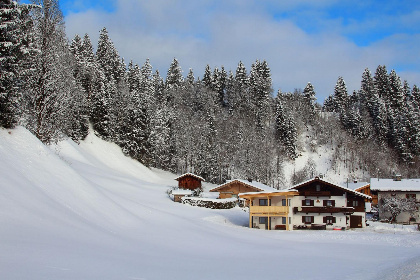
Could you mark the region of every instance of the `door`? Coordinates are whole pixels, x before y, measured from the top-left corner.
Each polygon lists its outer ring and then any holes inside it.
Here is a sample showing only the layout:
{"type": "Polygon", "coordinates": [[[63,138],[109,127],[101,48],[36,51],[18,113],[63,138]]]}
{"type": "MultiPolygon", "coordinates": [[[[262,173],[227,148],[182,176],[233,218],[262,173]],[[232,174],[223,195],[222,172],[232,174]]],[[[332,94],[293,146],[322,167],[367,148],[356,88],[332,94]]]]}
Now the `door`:
{"type": "Polygon", "coordinates": [[[357,216],[351,215],[350,218],[350,228],[362,228],[362,216],[357,216]]]}

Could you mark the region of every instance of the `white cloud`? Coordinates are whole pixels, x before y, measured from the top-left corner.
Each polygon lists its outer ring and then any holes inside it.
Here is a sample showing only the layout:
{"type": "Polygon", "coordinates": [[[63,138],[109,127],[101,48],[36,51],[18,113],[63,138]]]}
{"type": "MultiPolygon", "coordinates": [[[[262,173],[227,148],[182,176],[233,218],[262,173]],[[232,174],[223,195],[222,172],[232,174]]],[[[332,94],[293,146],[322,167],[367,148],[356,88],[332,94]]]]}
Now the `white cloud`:
{"type": "MultiPolygon", "coordinates": [[[[66,17],[67,32],[70,38],[76,33],[90,35],[95,45],[101,27],[106,27],[121,56],[141,65],[149,57],[152,65],[164,75],[174,57],[179,60],[185,73],[192,67],[196,76],[202,76],[206,63],[212,67],[224,65],[226,70],[235,71],[238,63],[241,59],[249,70],[251,63],[258,59],[266,59],[272,71],[274,90],[291,91],[295,88],[304,88],[309,80],[314,85],[320,102],[333,91],[338,76],[343,76],[347,84],[349,92],[359,88],[363,70],[368,66],[373,73],[378,65],[397,65],[401,62],[405,63],[418,52],[419,39],[415,36],[392,37],[367,47],[359,47],[340,34],[341,27],[332,26],[316,34],[307,34],[293,22],[288,20],[274,20],[270,14],[255,2],[247,1],[225,1],[223,7],[217,6],[211,1],[143,1],[120,0],[115,13],[106,13],[91,10],[83,13],[71,14],[66,17]],[[415,38],[416,45],[410,47],[410,38],[415,38]]],[[[420,82],[420,75],[418,71],[403,71],[410,83],[414,84],[420,82]]],[[[420,62],[415,60],[417,70],[420,62]]]]}

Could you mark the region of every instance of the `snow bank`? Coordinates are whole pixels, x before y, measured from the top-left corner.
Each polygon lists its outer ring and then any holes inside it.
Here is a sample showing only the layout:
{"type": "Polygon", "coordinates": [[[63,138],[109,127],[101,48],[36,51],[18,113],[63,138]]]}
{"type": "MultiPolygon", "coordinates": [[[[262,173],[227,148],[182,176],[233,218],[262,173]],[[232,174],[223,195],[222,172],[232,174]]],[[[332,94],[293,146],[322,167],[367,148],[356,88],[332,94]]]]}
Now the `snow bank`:
{"type": "Polygon", "coordinates": [[[175,203],[168,198],[166,191],[174,182],[175,174],[147,168],[123,155],[117,146],[101,140],[92,134],[79,145],[69,140],[61,142],[57,145],[46,147],[27,131],[20,127],[13,130],[0,129],[0,274],[2,279],[243,279],[267,278],[272,279],[286,278],[299,279],[375,279],[406,266],[412,272],[419,268],[420,248],[419,232],[391,227],[380,224],[373,224],[366,229],[345,231],[267,231],[247,228],[249,221],[248,214],[237,207],[225,210],[214,210],[175,203]]]}

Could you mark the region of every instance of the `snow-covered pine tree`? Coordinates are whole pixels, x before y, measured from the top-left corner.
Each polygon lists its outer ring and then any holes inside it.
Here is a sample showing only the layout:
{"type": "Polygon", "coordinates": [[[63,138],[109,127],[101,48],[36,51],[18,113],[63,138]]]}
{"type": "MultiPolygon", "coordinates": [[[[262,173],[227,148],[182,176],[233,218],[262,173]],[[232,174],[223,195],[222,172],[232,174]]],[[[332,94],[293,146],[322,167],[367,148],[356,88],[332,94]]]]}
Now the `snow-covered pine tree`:
{"type": "Polygon", "coordinates": [[[98,92],[94,98],[94,109],[92,113],[92,120],[94,129],[105,139],[111,141],[118,142],[116,133],[120,124],[117,116],[125,109],[118,106],[122,104],[122,100],[119,100],[118,95],[123,94],[119,88],[123,89],[125,85],[119,85],[120,82],[124,84],[124,70],[125,66],[113,44],[105,27],[100,32],[96,54],[96,60],[100,70],[105,78],[103,81],[104,84],[103,91],[98,92]]]}
{"type": "Polygon", "coordinates": [[[0,2],[0,100],[0,127],[12,128],[18,123],[22,110],[22,92],[25,87],[26,76],[30,70],[29,61],[31,56],[35,54],[32,43],[33,39],[29,34],[33,24],[32,18],[28,15],[33,7],[30,5],[19,5],[16,1],[10,0],[5,0],[0,2]]]}
{"type": "Polygon", "coordinates": [[[72,74],[73,70],[73,63],[67,40],[65,35],[63,17],[56,0],[38,0],[32,2],[40,7],[33,10],[34,25],[33,34],[35,43],[38,49],[38,53],[33,59],[34,63],[30,66],[35,70],[28,79],[28,87],[26,99],[28,106],[27,126],[41,141],[46,142],[55,141],[62,134],[64,130],[68,130],[68,124],[73,120],[68,116],[74,116],[73,110],[77,110],[80,104],[71,103],[71,98],[76,94],[80,94],[80,90],[77,85],[72,74]]]}
{"type": "Polygon", "coordinates": [[[384,64],[383,66],[379,65],[376,70],[375,72],[374,79],[374,85],[379,98],[387,98],[389,94],[389,78],[386,67],[384,64]]]}
{"type": "Polygon", "coordinates": [[[382,100],[379,96],[378,90],[376,86],[373,78],[370,71],[366,68],[362,76],[361,88],[360,93],[364,101],[372,123],[373,131],[372,135],[376,135],[377,138],[380,145],[384,145],[386,142],[387,129],[386,120],[386,109],[382,100]]]}
{"type": "Polygon", "coordinates": [[[234,80],[232,80],[232,84],[227,98],[229,105],[229,111],[233,114],[237,114],[241,115],[241,112],[245,112],[247,104],[246,97],[248,94],[248,90],[249,78],[245,67],[241,60],[237,67],[235,75],[234,80]]]}
{"type": "Polygon", "coordinates": [[[287,116],[284,107],[282,99],[282,93],[279,91],[275,99],[275,138],[284,146],[287,156],[291,158],[291,159],[295,159],[297,155],[297,132],[295,124],[293,119],[287,116]]]}
{"type": "Polygon", "coordinates": [[[257,128],[261,129],[261,130],[265,129],[267,125],[268,115],[270,115],[270,97],[272,90],[272,86],[271,75],[270,70],[266,61],[260,62],[262,61],[257,60],[251,67],[249,82],[250,88],[250,92],[252,110],[255,115],[255,121],[257,128]]]}
{"type": "Polygon", "coordinates": [[[305,101],[304,108],[305,112],[304,113],[305,123],[308,124],[313,124],[316,113],[315,114],[316,94],[313,85],[309,82],[308,82],[303,91],[303,96],[305,101]]]}
{"type": "Polygon", "coordinates": [[[203,85],[209,89],[212,89],[212,76],[211,69],[208,63],[205,68],[205,69],[202,80],[203,85]]]}

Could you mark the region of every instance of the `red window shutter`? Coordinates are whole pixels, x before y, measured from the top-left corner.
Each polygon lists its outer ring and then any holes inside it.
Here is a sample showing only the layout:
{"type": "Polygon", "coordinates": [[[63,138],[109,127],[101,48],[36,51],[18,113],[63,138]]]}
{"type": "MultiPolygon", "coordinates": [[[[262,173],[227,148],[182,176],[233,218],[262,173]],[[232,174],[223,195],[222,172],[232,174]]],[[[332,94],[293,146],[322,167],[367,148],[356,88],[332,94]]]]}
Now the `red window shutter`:
{"type": "Polygon", "coordinates": [[[335,222],[336,224],[336,217],[334,217],[332,219],[334,224],[335,222]]]}
{"type": "Polygon", "coordinates": [[[327,223],[327,217],[323,217],[323,223],[327,223]]]}
{"type": "Polygon", "coordinates": [[[311,216],[311,223],[314,223],[314,216],[311,216]]]}
{"type": "Polygon", "coordinates": [[[310,202],[310,206],[314,206],[314,200],[311,200],[310,202]]]}
{"type": "Polygon", "coordinates": [[[332,200],[332,206],[335,207],[335,200],[332,200]]]}
{"type": "Polygon", "coordinates": [[[302,223],[305,223],[305,216],[302,216],[302,223]]]}
{"type": "Polygon", "coordinates": [[[302,200],[302,206],[306,206],[305,200],[302,200]]]}
{"type": "Polygon", "coordinates": [[[323,200],[323,206],[327,206],[327,200],[323,200]]]}

